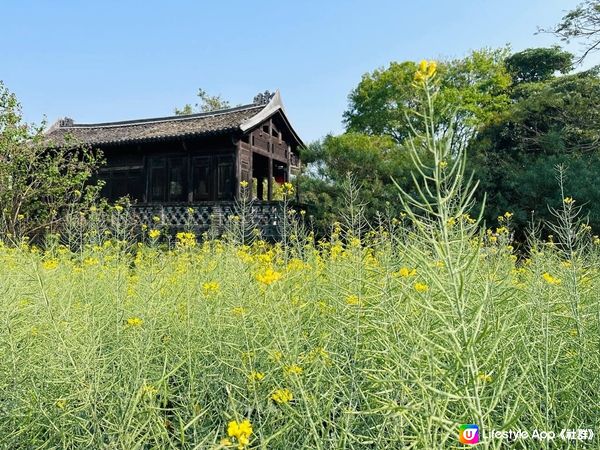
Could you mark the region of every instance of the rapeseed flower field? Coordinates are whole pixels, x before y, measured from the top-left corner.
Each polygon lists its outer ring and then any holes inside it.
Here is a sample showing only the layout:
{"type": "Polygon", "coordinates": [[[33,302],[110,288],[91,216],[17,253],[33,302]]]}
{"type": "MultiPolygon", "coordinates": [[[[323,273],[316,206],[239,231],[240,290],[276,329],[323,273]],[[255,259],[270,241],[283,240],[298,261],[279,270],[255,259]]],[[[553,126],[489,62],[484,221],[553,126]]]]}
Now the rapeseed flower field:
{"type": "MultiPolygon", "coordinates": [[[[465,158],[462,149],[451,147],[451,136],[441,137],[432,119],[436,63],[423,62],[413,81],[423,89],[425,131],[410,142],[415,165],[415,193],[400,191],[401,217],[382,217],[378,224],[365,224],[351,194],[343,223],[334,223],[328,237],[319,240],[302,224],[305,214],[289,210],[285,195],[293,194],[293,185],[285,185],[281,241],[269,244],[256,233],[247,233],[244,206],[231,221],[231,229],[223,237],[197,236],[190,230],[176,232],[172,243],[158,216],[133,239],[118,230],[87,229],[74,243],[63,236],[48,240],[42,249],[25,241],[0,244],[0,448],[230,449],[352,448],[357,449],[432,449],[465,448],[458,440],[458,430],[477,425],[483,434],[488,430],[600,430],[598,393],[600,389],[600,240],[581,219],[577,200],[564,195],[561,209],[551,210],[558,222],[548,225],[553,234],[542,239],[534,229],[517,250],[508,211],[490,228],[471,215],[475,184],[464,176],[465,158]]],[[[516,441],[513,448],[548,448],[551,442],[516,441]]],[[[482,438],[478,448],[504,449],[505,441],[482,438]]],[[[579,448],[592,443],[563,439],[559,448],[579,448]]],[[[124,207],[110,212],[121,227],[124,207]]]]}
{"type": "Polygon", "coordinates": [[[484,235],[467,243],[478,263],[463,284],[462,305],[449,302],[451,270],[432,256],[423,261],[409,235],[396,229],[367,232],[361,239],[314,242],[309,234],[295,252],[258,240],[246,246],[213,239],[192,246],[189,233],[172,250],[150,243],[126,249],[113,241],[72,251],[61,245],[42,251],[31,245],[0,246],[1,321],[0,395],[2,408],[0,439],[4,448],[94,448],[402,448],[455,448],[457,424],[474,422],[489,428],[560,429],[572,422],[591,428],[598,425],[600,279],[598,273],[600,252],[591,235],[588,250],[567,261],[553,243],[543,241],[528,258],[519,258],[506,243],[507,232],[492,242],[484,235]]]}

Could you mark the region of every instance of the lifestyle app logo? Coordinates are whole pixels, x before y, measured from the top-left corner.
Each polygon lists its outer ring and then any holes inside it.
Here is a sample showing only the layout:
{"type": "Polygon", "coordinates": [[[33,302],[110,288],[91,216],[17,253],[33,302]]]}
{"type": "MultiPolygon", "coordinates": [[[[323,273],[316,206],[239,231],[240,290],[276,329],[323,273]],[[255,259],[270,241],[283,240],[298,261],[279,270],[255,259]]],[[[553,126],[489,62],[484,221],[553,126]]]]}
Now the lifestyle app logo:
{"type": "Polygon", "coordinates": [[[465,444],[469,444],[471,445],[479,443],[479,430],[478,425],[474,424],[462,424],[459,428],[459,442],[465,444]]]}

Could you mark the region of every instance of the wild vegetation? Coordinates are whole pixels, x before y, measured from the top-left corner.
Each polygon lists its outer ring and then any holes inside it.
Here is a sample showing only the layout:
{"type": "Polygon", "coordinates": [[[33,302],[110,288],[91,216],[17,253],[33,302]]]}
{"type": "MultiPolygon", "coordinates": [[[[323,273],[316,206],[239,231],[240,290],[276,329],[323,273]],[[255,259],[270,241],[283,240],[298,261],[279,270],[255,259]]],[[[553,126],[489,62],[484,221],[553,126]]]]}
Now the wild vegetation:
{"type": "MultiPolygon", "coordinates": [[[[546,205],[560,207],[560,192],[553,173],[557,164],[567,166],[570,174],[565,181],[570,192],[584,203],[593,229],[600,232],[600,198],[598,192],[589,181],[600,168],[599,144],[600,140],[600,79],[597,68],[574,72],[573,55],[557,47],[529,49],[511,54],[508,49],[479,50],[464,58],[440,62],[438,69],[439,94],[436,98],[436,115],[439,122],[454,129],[454,140],[459,144],[467,143],[469,167],[481,181],[477,209],[483,205],[483,193],[487,194],[484,217],[491,226],[497,216],[508,210],[514,213],[513,222],[520,242],[524,240],[526,228],[531,221],[541,223],[553,219],[546,205]]],[[[304,201],[315,206],[311,211],[317,224],[323,228],[339,217],[335,199],[340,195],[346,174],[349,170],[368,187],[362,191],[361,200],[368,205],[366,214],[372,220],[390,204],[397,214],[401,212],[394,180],[405,189],[412,190],[410,149],[413,127],[420,131],[421,122],[410,114],[418,100],[419,91],[411,81],[417,64],[404,60],[366,74],[349,96],[349,106],[344,116],[346,131],[340,135],[330,135],[310,145],[302,156],[308,168],[300,179],[300,193],[304,201]]]]}
{"type": "MultiPolygon", "coordinates": [[[[414,131],[410,152],[414,177],[413,190],[401,192],[403,215],[382,214],[369,226],[354,182],[347,181],[343,222],[334,224],[330,237],[318,242],[302,223],[303,214],[286,208],[282,243],[269,245],[247,227],[244,202],[224,238],[198,241],[191,231],[178,233],[172,246],[166,246],[159,218],[144,231],[142,243],[129,238],[125,207],[112,209],[110,221],[100,220],[96,209],[83,212],[84,232],[51,237],[43,249],[25,243],[0,245],[0,314],[3,332],[0,336],[0,444],[7,448],[270,448],[460,448],[457,437],[460,423],[477,423],[483,429],[555,430],[576,426],[598,430],[600,291],[600,241],[579,218],[578,201],[564,192],[554,215],[554,239],[542,242],[531,230],[528,258],[519,258],[512,247],[512,212],[503,213],[494,229],[482,230],[480,218],[471,216],[476,185],[466,174],[465,150],[453,137],[451,127],[441,131],[435,120],[436,64],[423,62],[412,77],[420,93],[415,113],[423,127],[414,131]]],[[[485,439],[479,448],[505,448],[501,440],[485,439]]],[[[580,448],[582,443],[564,441],[560,448],[580,448]]],[[[517,441],[514,448],[531,448],[531,441],[517,441]]],[[[288,184],[283,194],[288,198],[294,191],[288,184]]],[[[541,441],[540,449],[554,445],[541,441]]]]}

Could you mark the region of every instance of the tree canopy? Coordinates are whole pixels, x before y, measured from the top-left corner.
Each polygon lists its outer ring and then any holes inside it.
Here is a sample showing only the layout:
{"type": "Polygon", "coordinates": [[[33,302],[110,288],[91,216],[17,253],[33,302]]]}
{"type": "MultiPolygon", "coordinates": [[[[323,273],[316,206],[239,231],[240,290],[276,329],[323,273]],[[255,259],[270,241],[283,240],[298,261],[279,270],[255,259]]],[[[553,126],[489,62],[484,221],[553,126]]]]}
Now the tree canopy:
{"type": "Polygon", "coordinates": [[[511,75],[514,83],[546,81],[553,77],[557,71],[563,74],[567,73],[572,69],[573,61],[573,56],[571,53],[564,51],[559,47],[553,47],[549,48],[532,48],[519,52],[513,54],[506,58],[506,66],[508,71],[511,75]]]}
{"type": "Polygon", "coordinates": [[[53,148],[50,147],[43,134],[44,125],[38,126],[25,123],[22,118],[21,107],[15,95],[8,90],[0,80],[0,229],[4,234],[18,241],[21,237],[32,237],[57,230],[64,218],[65,211],[94,198],[99,188],[88,182],[101,162],[101,155],[74,142],[70,145],[53,148]]]}
{"type": "MultiPolygon", "coordinates": [[[[535,219],[551,219],[547,206],[562,202],[554,170],[558,164],[568,167],[565,187],[571,196],[586,205],[592,227],[600,231],[600,196],[590,182],[600,170],[600,78],[596,69],[572,74],[573,55],[557,47],[529,49],[511,55],[506,49],[477,51],[462,59],[439,62],[437,81],[440,94],[436,96],[436,122],[440,128],[453,127],[456,135],[471,138],[468,147],[470,168],[481,181],[480,194],[487,192],[488,198],[485,216],[490,224],[507,211],[514,213],[514,224],[522,232],[533,214],[535,219]]],[[[365,74],[349,96],[349,106],[344,116],[347,132],[338,136],[329,136],[311,146],[302,156],[311,166],[303,179],[305,200],[317,203],[317,214],[329,224],[335,215],[335,201],[348,171],[363,183],[363,200],[372,219],[377,211],[391,210],[398,214],[397,190],[391,179],[408,189],[411,165],[405,145],[419,122],[410,114],[416,102],[414,80],[417,64],[409,61],[391,63],[388,67],[365,74]]]]}
{"type": "Polygon", "coordinates": [[[219,95],[210,95],[204,90],[200,88],[196,94],[200,101],[192,106],[190,103],[185,105],[180,109],[175,107],[175,115],[184,115],[203,112],[208,112],[216,110],[228,108],[230,107],[230,103],[219,95]]]}
{"type": "Polygon", "coordinates": [[[574,9],[565,14],[560,22],[550,29],[542,30],[553,33],[564,41],[569,42],[573,40],[581,41],[585,49],[577,61],[580,62],[587,57],[588,54],[600,50],[600,0],[586,0],[580,4],[574,9]]]}

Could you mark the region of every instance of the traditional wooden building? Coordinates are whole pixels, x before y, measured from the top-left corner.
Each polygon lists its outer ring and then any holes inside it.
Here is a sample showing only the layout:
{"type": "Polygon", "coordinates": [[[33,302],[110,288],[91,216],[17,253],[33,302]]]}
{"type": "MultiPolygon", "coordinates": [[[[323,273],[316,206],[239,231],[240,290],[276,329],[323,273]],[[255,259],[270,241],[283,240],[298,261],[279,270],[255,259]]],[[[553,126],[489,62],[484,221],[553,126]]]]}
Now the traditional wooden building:
{"type": "Polygon", "coordinates": [[[191,206],[195,213],[195,220],[201,225],[207,225],[210,216],[222,217],[232,210],[235,199],[240,196],[240,182],[247,181],[254,194],[257,206],[263,215],[273,210],[274,183],[285,183],[300,166],[299,149],[304,145],[291,125],[285,112],[278,90],[274,95],[267,92],[257,95],[251,104],[203,113],[105,123],[79,124],[70,119],[61,119],[47,131],[48,138],[54,145],[62,145],[70,140],[101,149],[107,162],[98,175],[104,182],[103,195],[112,201],[128,195],[142,216],[160,215],[170,225],[180,225],[191,206]]]}

